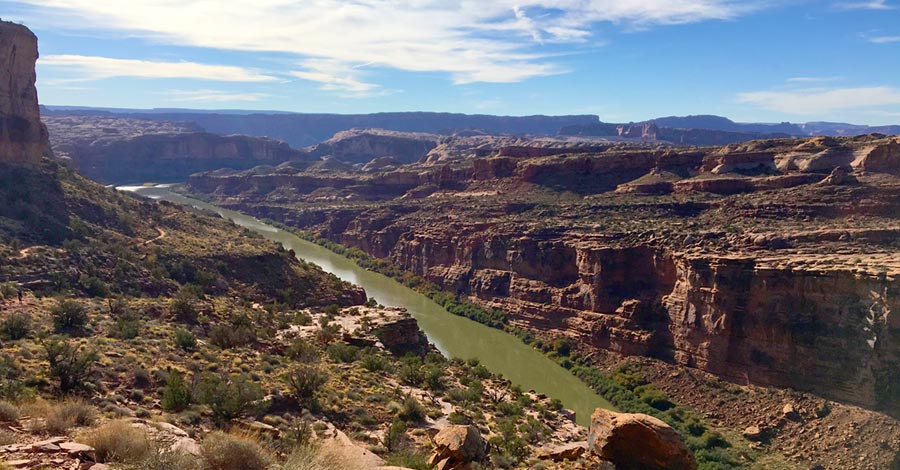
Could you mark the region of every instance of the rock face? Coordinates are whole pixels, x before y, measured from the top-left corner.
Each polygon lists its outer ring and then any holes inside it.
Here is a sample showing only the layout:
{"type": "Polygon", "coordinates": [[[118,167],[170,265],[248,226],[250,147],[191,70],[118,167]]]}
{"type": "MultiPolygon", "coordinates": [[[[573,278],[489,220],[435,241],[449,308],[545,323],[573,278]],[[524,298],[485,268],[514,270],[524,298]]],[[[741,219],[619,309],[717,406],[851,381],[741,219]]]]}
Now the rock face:
{"type": "Polygon", "coordinates": [[[40,113],[35,85],[36,78],[35,64],[38,57],[37,38],[27,27],[13,23],[0,21],[0,78],[0,162],[7,162],[19,164],[36,164],[45,156],[51,155],[47,129],[40,121],[40,113]]]}
{"type": "Polygon", "coordinates": [[[440,431],[433,439],[435,451],[429,462],[430,465],[435,465],[437,470],[468,470],[473,468],[472,464],[485,464],[488,458],[489,446],[476,428],[470,425],[451,425],[440,431]]]}
{"type": "Polygon", "coordinates": [[[597,154],[478,158],[470,166],[421,165],[376,175],[354,173],[275,175],[198,175],[190,180],[191,188],[241,210],[303,228],[385,260],[483,308],[503,310],[512,324],[548,336],[570,338],[586,354],[603,350],[625,355],[645,355],[704,370],[738,383],[790,387],[865,406],[891,407],[900,402],[898,361],[900,357],[900,258],[895,243],[900,231],[894,216],[900,208],[900,180],[890,173],[890,161],[894,139],[872,137],[751,142],[720,149],[617,149],[597,154]],[[824,152],[855,158],[838,165],[800,166],[824,152]],[[314,203],[327,193],[329,205],[289,208],[282,199],[287,192],[297,202],[314,203]],[[845,185],[817,185],[836,168],[846,172],[845,185]],[[428,197],[402,199],[429,184],[428,197]],[[563,192],[575,193],[567,203],[552,202],[563,192]],[[353,205],[331,205],[331,201],[352,200],[353,205]]]}
{"type": "Polygon", "coordinates": [[[396,132],[377,129],[342,131],[330,139],[318,145],[311,149],[312,155],[320,157],[331,156],[341,161],[351,163],[367,163],[379,157],[391,157],[402,163],[411,163],[419,161],[430,151],[436,147],[440,137],[433,134],[396,132]]]}
{"type": "Polygon", "coordinates": [[[85,145],[71,145],[66,147],[66,152],[78,170],[87,176],[100,181],[114,183],[126,183],[183,181],[192,173],[228,168],[236,170],[242,170],[261,165],[277,165],[286,162],[312,162],[317,160],[304,151],[293,149],[283,142],[270,139],[245,136],[221,136],[200,132],[170,134],[147,134],[124,138],[97,139],[85,145]]]}
{"type": "Polygon", "coordinates": [[[658,419],[647,415],[618,413],[598,408],[592,416],[588,440],[588,445],[591,452],[603,460],[612,462],[618,470],[697,470],[696,461],[676,432],[666,424],[658,419]]]}

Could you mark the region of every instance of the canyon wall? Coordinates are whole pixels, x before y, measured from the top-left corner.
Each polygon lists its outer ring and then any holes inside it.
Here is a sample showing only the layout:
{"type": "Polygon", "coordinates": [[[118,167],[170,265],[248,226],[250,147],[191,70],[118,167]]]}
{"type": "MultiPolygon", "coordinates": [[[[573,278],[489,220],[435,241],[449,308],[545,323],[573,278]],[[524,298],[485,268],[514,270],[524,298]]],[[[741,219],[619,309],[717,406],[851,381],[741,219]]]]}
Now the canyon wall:
{"type": "Polygon", "coordinates": [[[46,128],[41,122],[36,87],[35,63],[38,57],[37,38],[27,27],[13,23],[0,21],[0,70],[5,75],[0,82],[0,161],[21,164],[36,164],[45,156],[50,156],[50,147],[46,128]]]}
{"type": "Polygon", "coordinates": [[[261,165],[276,165],[286,162],[312,162],[318,160],[306,152],[290,148],[286,143],[277,140],[245,136],[221,136],[199,132],[168,134],[149,134],[123,138],[98,139],[88,143],[67,145],[65,153],[79,171],[90,178],[109,183],[140,183],[148,181],[165,182],[182,182],[192,173],[222,169],[244,170],[261,165]]]}

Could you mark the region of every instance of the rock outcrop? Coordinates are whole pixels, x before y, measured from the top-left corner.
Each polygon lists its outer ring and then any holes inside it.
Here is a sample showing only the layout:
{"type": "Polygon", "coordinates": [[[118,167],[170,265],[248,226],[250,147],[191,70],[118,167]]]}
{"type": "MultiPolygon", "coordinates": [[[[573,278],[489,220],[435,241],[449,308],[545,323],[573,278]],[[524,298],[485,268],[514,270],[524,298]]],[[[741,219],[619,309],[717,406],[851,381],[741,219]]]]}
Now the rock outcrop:
{"type": "Polygon", "coordinates": [[[0,21],[0,80],[0,161],[18,164],[37,164],[42,157],[51,155],[47,129],[41,122],[37,93],[35,86],[36,77],[35,64],[38,57],[37,38],[27,27],[18,24],[0,21]]]}
{"type": "Polygon", "coordinates": [[[603,460],[613,463],[618,470],[697,470],[697,463],[693,456],[675,431],[661,420],[647,415],[618,413],[598,408],[592,416],[588,440],[588,445],[591,453],[603,460]]]}
{"type": "Polygon", "coordinates": [[[335,134],[332,138],[321,143],[310,149],[311,154],[318,157],[330,156],[344,162],[366,164],[379,157],[391,157],[402,163],[411,163],[419,161],[430,151],[436,147],[440,137],[433,134],[398,132],[379,129],[356,129],[335,134]]]}
{"type": "Polygon", "coordinates": [[[101,138],[87,143],[66,145],[65,152],[79,171],[87,176],[100,181],[114,183],[127,183],[183,181],[192,173],[222,169],[244,170],[261,165],[275,166],[287,162],[302,162],[308,164],[317,160],[306,152],[292,148],[283,142],[271,139],[245,136],[222,136],[200,132],[167,134],[151,133],[122,138],[118,137],[101,138]]]}
{"type": "Polygon", "coordinates": [[[445,428],[435,435],[433,441],[436,450],[429,461],[429,465],[435,465],[436,470],[469,470],[473,468],[472,464],[482,464],[487,462],[489,450],[489,445],[474,426],[468,425],[452,425],[445,428]]]}

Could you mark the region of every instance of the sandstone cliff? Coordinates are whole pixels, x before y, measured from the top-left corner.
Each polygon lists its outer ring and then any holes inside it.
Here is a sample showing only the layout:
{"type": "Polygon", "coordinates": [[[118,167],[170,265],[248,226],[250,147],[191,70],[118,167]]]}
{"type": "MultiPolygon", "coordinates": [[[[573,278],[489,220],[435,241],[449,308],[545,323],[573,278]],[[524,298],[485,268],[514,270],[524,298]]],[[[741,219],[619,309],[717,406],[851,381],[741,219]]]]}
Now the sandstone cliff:
{"type": "Polygon", "coordinates": [[[0,80],[0,161],[15,163],[37,164],[43,156],[50,156],[50,149],[47,130],[41,122],[36,87],[35,63],[38,57],[37,38],[27,27],[13,23],[0,21],[0,71],[7,75],[4,80],[0,80]]]}
{"type": "Polygon", "coordinates": [[[191,173],[228,168],[235,170],[243,170],[262,165],[277,165],[287,162],[312,162],[318,160],[304,151],[293,149],[283,142],[270,139],[242,136],[221,136],[200,132],[169,134],[145,134],[122,138],[118,137],[101,138],[87,143],[78,143],[61,146],[79,171],[91,178],[110,183],[136,183],[148,181],[184,181],[191,173]]]}
{"type": "Polygon", "coordinates": [[[374,175],[361,174],[240,176],[195,175],[190,187],[241,210],[319,232],[323,236],[390,261],[476,303],[508,312],[514,324],[539,333],[572,338],[591,356],[605,350],[625,355],[645,355],[708,371],[733,381],[809,390],[826,397],[876,407],[893,407],[899,397],[897,362],[900,358],[897,311],[900,306],[900,259],[895,248],[900,180],[893,175],[896,141],[876,136],[850,139],[760,141],[714,149],[613,150],[596,153],[540,156],[495,156],[476,159],[470,168],[447,165],[415,166],[374,175]],[[290,206],[291,201],[314,203],[327,199],[329,206],[290,206]],[[822,164],[805,165],[823,157],[822,164]]]}

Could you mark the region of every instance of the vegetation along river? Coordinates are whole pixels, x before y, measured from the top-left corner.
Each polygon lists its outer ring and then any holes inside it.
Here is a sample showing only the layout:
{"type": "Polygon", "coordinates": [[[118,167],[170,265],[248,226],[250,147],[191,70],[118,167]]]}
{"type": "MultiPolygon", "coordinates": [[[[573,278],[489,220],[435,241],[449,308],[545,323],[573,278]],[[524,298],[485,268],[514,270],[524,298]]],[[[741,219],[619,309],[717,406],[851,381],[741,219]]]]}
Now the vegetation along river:
{"type": "Polygon", "coordinates": [[[294,251],[299,258],[318,265],[342,279],[363,287],[369,296],[375,298],[380,304],[404,307],[414,316],[429,339],[446,357],[477,358],[494,373],[500,374],[526,390],[531,389],[562,401],[565,407],[574,410],[579,424],[588,425],[591,414],[596,407],[612,408],[609,403],[568,371],[513,335],[452,314],[428,298],[388,277],[363,269],[350,260],[327,249],[241,213],[224,209],[173,192],[165,185],[153,186],[129,186],[119,188],[155,199],[161,199],[187,206],[213,211],[241,226],[251,230],[294,251]]]}

